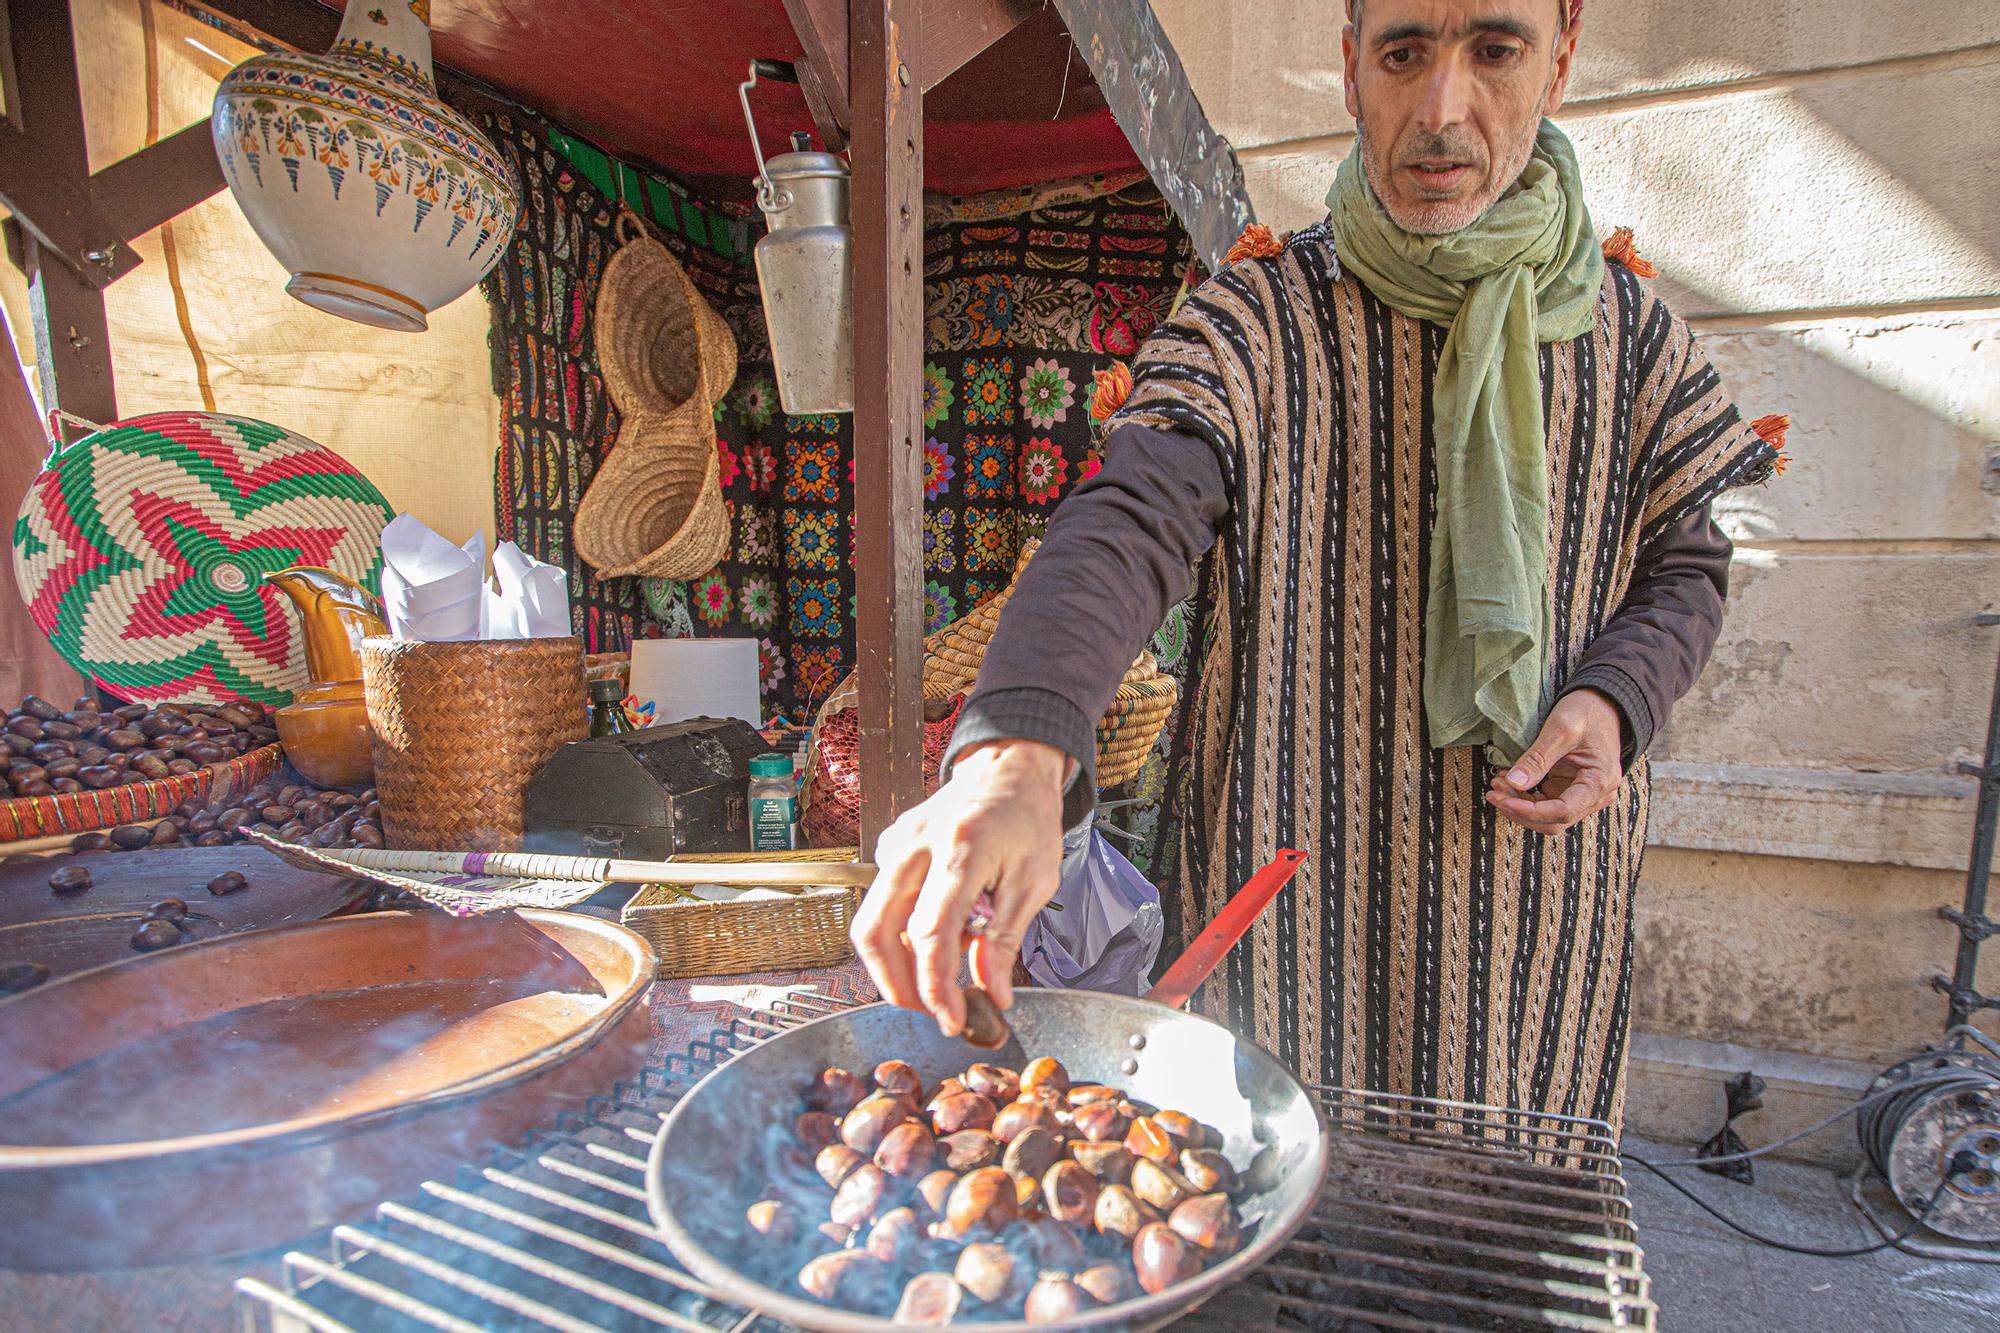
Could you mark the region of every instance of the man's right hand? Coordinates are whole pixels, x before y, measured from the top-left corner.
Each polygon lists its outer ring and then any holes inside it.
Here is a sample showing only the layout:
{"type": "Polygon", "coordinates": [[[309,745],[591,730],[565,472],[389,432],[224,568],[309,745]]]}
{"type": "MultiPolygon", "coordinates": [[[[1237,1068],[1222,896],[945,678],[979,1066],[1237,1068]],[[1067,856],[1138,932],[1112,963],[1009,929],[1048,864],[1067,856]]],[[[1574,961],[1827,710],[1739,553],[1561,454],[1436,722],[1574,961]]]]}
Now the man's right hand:
{"type": "Polygon", "coordinates": [[[957,756],[950,781],[921,805],[907,812],[879,838],[875,855],[878,871],[850,931],[854,945],[884,997],[899,1006],[930,1011],[947,1037],[963,1030],[966,1007],[956,979],[971,907],[982,893],[990,894],[994,915],[971,949],[972,975],[1002,1010],[1011,1004],[1011,974],[1028,922],[1053,896],[1061,880],[1063,793],[1072,759],[1054,746],[1026,740],[1001,740],[974,747],[957,756]]]}

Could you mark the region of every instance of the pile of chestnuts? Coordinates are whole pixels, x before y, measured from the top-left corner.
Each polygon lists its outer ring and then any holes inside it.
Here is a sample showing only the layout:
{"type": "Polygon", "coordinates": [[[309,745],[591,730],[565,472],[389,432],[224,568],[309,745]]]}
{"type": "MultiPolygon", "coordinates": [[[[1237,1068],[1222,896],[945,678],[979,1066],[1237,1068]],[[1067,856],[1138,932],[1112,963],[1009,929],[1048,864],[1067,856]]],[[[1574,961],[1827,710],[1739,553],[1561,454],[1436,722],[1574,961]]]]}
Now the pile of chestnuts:
{"type": "Polygon", "coordinates": [[[750,1207],[746,1218],[753,1231],[806,1257],[795,1280],[811,1297],[850,1309],[878,1313],[894,1307],[897,1322],[932,1325],[1003,1318],[1049,1323],[1173,1287],[1237,1251],[1245,1238],[1232,1197],[1239,1181],[1214,1132],[1182,1112],[1144,1107],[1109,1085],[1074,1084],[1060,1061],[1043,1056],[1019,1071],[981,1062],[927,1090],[910,1064],[891,1059],[865,1078],[840,1068],[825,1069],[811,1086],[767,1196],[750,1207]]]}
{"type": "Polygon", "coordinates": [[[276,729],[263,705],[245,700],[207,709],[168,704],[128,704],[105,711],[94,697],[78,698],[68,711],[31,694],[7,715],[0,737],[5,746],[5,772],[0,774],[0,799],[74,793],[195,773],[202,767],[224,763],[277,740],[276,729]]]}

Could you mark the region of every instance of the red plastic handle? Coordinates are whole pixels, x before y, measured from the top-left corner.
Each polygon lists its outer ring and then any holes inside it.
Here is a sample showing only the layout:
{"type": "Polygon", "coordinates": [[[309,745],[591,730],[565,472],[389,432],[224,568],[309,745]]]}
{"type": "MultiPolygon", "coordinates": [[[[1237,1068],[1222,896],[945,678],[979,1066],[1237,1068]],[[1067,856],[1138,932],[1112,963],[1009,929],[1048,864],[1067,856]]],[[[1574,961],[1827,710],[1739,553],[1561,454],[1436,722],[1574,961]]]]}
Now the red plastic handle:
{"type": "Polygon", "coordinates": [[[1308,859],[1304,852],[1287,848],[1239,889],[1144,998],[1175,1008],[1182,1007],[1308,859]]]}

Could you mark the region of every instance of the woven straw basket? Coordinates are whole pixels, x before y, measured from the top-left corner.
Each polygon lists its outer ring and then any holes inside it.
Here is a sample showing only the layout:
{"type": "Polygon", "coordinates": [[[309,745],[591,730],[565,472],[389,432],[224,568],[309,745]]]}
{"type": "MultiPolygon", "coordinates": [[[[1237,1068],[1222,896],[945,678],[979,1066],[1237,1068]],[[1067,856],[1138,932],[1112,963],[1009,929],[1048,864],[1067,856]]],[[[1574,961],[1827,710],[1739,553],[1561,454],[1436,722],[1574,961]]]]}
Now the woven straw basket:
{"type": "MultiPolygon", "coordinates": [[[[781,900],[717,903],[686,901],[668,888],[656,885],[644,888],[622,909],[621,922],[653,943],[658,959],[658,979],[717,976],[834,965],[852,955],[848,931],[864,891],[856,886],[819,886],[781,900]]],[[[764,861],[846,863],[856,859],[855,847],[763,853],[735,853],[677,856],[675,861],[746,863],[764,861]]]]}
{"type": "Polygon", "coordinates": [[[619,438],[589,484],[574,518],[577,552],[604,577],[635,575],[672,579],[689,579],[711,570],[727,552],[730,524],[721,493],[713,409],[734,381],[738,360],[733,336],[666,248],[648,236],[630,209],[620,212],[616,228],[623,245],[606,265],[596,304],[596,348],[607,391],[620,412],[619,438]]]}
{"type": "MultiPolygon", "coordinates": [[[[1151,652],[1142,652],[1123,677],[1097,728],[1096,784],[1101,788],[1114,787],[1136,776],[1178,703],[1178,686],[1172,677],[1160,673],[1151,652]]],[[[972,689],[1003,610],[1039,543],[1031,539],[1022,546],[1011,582],[987,602],[927,638],[921,692],[927,701],[942,701],[972,689]]],[[[840,707],[853,707],[851,675],[829,698],[818,716],[821,723],[840,707]]]]}
{"type": "Polygon", "coordinates": [[[587,735],[582,644],[574,637],[432,643],[373,637],[363,640],[361,651],[373,757],[386,844],[398,850],[503,851],[519,849],[524,833],[523,794],[528,781],[561,745],[587,735]]]}

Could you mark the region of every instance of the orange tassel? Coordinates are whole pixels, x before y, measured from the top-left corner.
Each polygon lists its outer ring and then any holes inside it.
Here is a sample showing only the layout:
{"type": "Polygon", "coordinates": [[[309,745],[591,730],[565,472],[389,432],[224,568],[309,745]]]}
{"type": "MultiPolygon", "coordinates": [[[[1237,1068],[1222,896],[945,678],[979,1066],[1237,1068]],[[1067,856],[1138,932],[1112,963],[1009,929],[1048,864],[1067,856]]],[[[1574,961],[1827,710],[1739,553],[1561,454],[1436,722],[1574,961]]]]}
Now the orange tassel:
{"type": "Polygon", "coordinates": [[[1657,267],[1639,255],[1634,244],[1633,231],[1628,227],[1619,227],[1602,244],[1602,251],[1605,259],[1625,267],[1636,276],[1649,279],[1657,276],[1657,267]]]}
{"type": "Polygon", "coordinates": [[[1281,251],[1282,247],[1269,228],[1261,224],[1252,223],[1247,226],[1241,235],[1225,254],[1225,264],[1233,264],[1244,259],[1259,259],[1276,257],[1281,251]]]}
{"type": "Polygon", "coordinates": [[[1768,414],[1750,422],[1750,428],[1762,439],[1778,451],[1774,460],[1774,473],[1780,476],[1785,474],[1790,458],[1784,451],[1787,441],[1787,433],[1791,424],[1791,418],[1784,414],[1768,414]]]}
{"type": "Polygon", "coordinates": [[[1132,391],[1133,379],[1129,367],[1123,362],[1114,361],[1108,369],[1096,371],[1094,375],[1095,387],[1091,409],[1092,419],[1099,422],[1107,420],[1123,406],[1132,391]]]}

